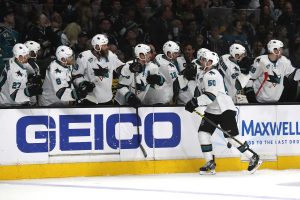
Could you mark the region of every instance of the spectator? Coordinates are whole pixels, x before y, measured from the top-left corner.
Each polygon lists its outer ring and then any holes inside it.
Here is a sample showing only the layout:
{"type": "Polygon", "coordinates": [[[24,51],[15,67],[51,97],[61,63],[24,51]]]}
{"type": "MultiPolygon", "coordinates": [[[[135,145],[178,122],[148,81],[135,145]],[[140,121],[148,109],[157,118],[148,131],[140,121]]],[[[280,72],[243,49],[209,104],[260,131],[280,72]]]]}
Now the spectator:
{"type": "Polygon", "coordinates": [[[243,28],[240,20],[235,20],[232,22],[232,26],[230,28],[224,36],[223,39],[225,43],[228,47],[228,49],[230,45],[234,43],[237,43],[242,45],[246,48],[247,52],[251,52],[249,50],[249,45],[246,34],[245,33],[243,30],[243,28]]]}
{"type": "Polygon", "coordinates": [[[8,61],[13,55],[12,50],[15,44],[18,43],[19,39],[19,34],[18,32],[14,30],[15,26],[15,16],[14,12],[15,11],[10,8],[5,8],[1,11],[1,15],[0,32],[0,72],[2,72],[4,66],[3,62],[8,63],[8,61]]]}
{"type": "Polygon", "coordinates": [[[150,41],[155,47],[158,52],[162,52],[162,47],[165,42],[169,40],[170,31],[169,33],[170,26],[169,23],[173,18],[173,13],[171,7],[167,6],[165,7],[161,7],[158,13],[154,17],[149,20],[149,29],[150,41]]]}

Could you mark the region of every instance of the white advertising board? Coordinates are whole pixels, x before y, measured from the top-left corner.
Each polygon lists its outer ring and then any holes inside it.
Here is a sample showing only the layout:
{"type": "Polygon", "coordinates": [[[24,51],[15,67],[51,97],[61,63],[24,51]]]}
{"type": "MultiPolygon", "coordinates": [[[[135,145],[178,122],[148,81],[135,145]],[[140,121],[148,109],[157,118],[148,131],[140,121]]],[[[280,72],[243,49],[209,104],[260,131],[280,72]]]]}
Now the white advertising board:
{"type": "MultiPolygon", "coordinates": [[[[117,108],[74,108],[52,109],[1,109],[0,124],[1,128],[0,137],[0,165],[6,165],[27,164],[85,162],[124,161],[182,159],[203,158],[198,139],[198,129],[202,118],[196,114],[185,111],[183,107],[147,107],[139,108],[137,118],[136,109],[123,107],[117,108]],[[144,157],[139,145],[139,139],[147,154],[147,158],[144,157]]],[[[275,159],[279,155],[300,155],[300,130],[298,122],[300,115],[297,111],[299,106],[293,105],[289,106],[240,106],[237,117],[240,134],[239,138],[246,139],[251,147],[266,159],[275,159]]],[[[223,134],[217,130],[212,137],[214,153],[217,157],[240,157],[239,152],[234,148],[228,149],[223,134]]],[[[198,108],[202,113],[205,108],[198,108]]]]}

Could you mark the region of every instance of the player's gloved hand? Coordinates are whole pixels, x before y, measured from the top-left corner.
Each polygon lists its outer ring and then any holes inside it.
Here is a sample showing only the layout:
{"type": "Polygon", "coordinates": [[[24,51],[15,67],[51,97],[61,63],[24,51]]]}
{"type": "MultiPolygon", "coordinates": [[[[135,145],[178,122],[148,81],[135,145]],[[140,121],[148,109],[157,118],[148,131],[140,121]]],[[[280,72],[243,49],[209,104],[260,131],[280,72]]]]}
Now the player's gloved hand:
{"type": "Polygon", "coordinates": [[[161,83],[161,76],[156,74],[151,75],[151,74],[147,76],[146,80],[148,84],[155,84],[160,85],[161,83]]]}
{"type": "Polygon", "coordinates": [[[29,97],[30,97],[42,94],[43,90],[41,86],[37,84],[31,84],[33,85],[28,85],[25,90],[25,95],[29,97]]]}
{"type": "Polygon", "coordinates": [[[133,73],[141,73],[143,71],[143,67],[141,63],[137,62],[132,62],[134,63],[129,64],[129,70],[133,73]]]}
{"type": "Polygon", "coordinates": [[[95,86],[96,85],[92,82],[86,81],[84,81],[80,83],[79,86],[80,90],[85,91],[86,89],[87,93],[92,92],[95,86]]]}
{"type": "Polygon", "coordinates": [[[103,68],[98,64],[97,64],[99,68],[93,68],[94,72],[94,75],[97,76],[104,76],[108,73],[108,69],[104,68],[103,68]]]}
{"type": "Polygon", "coordinates": [[[183,76],[188,80],[195,80],[196,74],[197,74],[197,70],[195,66],[188,66],[190,67],[186,67],[183,71],[183,76]]]}
{"type": "Polygon", "coordinates": [[[191,100],[187,102],[185,106],[185,110],[186,110],[192,113],[195,109],[199,106],[196,98],[192,98],[191,100]]]}
{"type": "Polygon", "coordinates": [[[251,87],[247,87],[245,88],[245,92],[248,102],[251,103],[257,103],[256,96],[253,88],[251,87]]]}
{"type": "Polygon", "coordinates": [[[85,90],[83,90],[79,88],[77,89],[73,89],[71,95],[72,95],[72,99],[73,98],[76,100],[84,99],[86,97],[88,92],[85,90]]]}
{"type": "Polygon", "coordinates": [[[128,105],[129,105],[136,108],[140,106],[141,104],[141,102],[139,98],[134,94],[130,92],[128,92],[125,97],[127,100],[128,105]]]}
{"type": "Polygon", "coordinates": [[[40,75],[34,74],[29,74],[27,78],[28,82],[27,80],[27,84],[32,85],[30,84],[34,84],[42,86],[42,79],[40,75]]]}

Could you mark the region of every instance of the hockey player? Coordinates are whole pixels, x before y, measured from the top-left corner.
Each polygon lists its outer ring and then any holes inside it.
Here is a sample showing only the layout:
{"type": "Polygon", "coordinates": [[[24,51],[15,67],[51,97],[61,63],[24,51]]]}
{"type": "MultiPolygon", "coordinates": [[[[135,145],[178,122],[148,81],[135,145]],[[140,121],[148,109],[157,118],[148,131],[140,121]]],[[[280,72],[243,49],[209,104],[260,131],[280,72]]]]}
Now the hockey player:
{"type": "Polygon", "coordinates": [[[201,74],[202,75],[201,63],[205,61],[206,60],[202,57],[205,53],[211,51],[205,48],[202,48],[197,51],[197,58],[193,60],[192,61],[193,67],[188,68],[186,67],[183,71],[182,73],[184,78],[187,79],[187,88],[185,87],[179,91],[178,100],[177,102],[178,104],[182,103],[186,104],[192,97],[198,97],[200,94],[200,92],[196,86],[196,76],[197,74],[201,74]]]}
{"type": "Polygon", "coordinates": [[[122,69],[119,79],[119,88],[116,94],[115,100],[121,105],[129,105],[135,107],[137,107],[142,104],[145,104],[146,99],[144,98],[149,90],[149,88],[158,89],[164,84],[164,79],[159,73],[158,66],[150,61],[151,60],[151,56],[150,52],[151,50],[149,46],[144,44],[138,44],[134,49],[136,60],[132,60],[127,62],[122,69]]]}
{"type": "Polygon", "coordinates": [[[155,58],[154,63],[158,65],[159,69],[159,73],[164,77],[165,81],[165,82],[161,89],[159,90],[150,89],[148,94],[151,98],[149,104],[171,104],[174,96],[173,85],[180,73],[184,68],[184,66],[186,62],[184,58],[185,57],[180,56],[180,48],[177,43],[176,43],[172,41],[167,41],[163,46],[163,50],[164,54],[158,54],[155,58]]]}
{"type": "MultiPolygon", "coordinates": [[[[24,43],[27,48],[28,48],[29,52],[28,65],[26,65],[26,69],[28,76],[28,81],[27,85],[34,84],[40,85],[41,88],[42,86],[42,81],[39,67],[36,61],[37,61],[38,54],[40,49],[40,44],[34,41],[27,41],[24,43]]],[[[30,98],[30,105],[36,105],[37,101],[37,99],[35,96],[30,98]]]]}
{"type": "MultiPolygon", "coordinates": [[[[207,106],[205,110],[204,116],[212,121],[216,124],[218,124],[232,136],[230,137],[224,135],[233,146],[234,146],[250,160],[248,169],[252,174],[257,169],[262,162],[257,154],[252,153],[250,150],[247,142],[242,142],[241,146],[236,140],[232,139],[239,134],[237,124],[235,119],[236,111],[234,104],[230,96],[226,94],[222,76],[217,69],[215,69],[219,61],[219,58],[217,54],[213,52],[206,52],[203,56],[204,60],[203,64],[201,64],[203,75],[197,74],[197,85],[202,93],[199,97],[193,98],[186,104],[185,109],[191,113],[199,106],[207,106]]],[[[206,163],[203,167],[200,168],[200,174],[215,174],[216,165],[212,151],[213,149],[211,141],[211,137],[217,127],[210,124],[207,120],[203,119],[199,128],[199,140],[206,163]]]]}
{"type": "Polygon", "coordinates": [[[56,60],[52,61],[48,68],[46,72],[46,76],[43,85],[43,92],[39,99],[39,105],[44,106],[60,106],[69,105],[69,103],[86,97],[87,93],[86,87],[80,87],[77,89],[75,89],[72,80],[71,68],[74,63],[73,51],[70,47],[64,46],[59,46],[56,51],[56,60]]]}
{"type": "Polygon", "coordinates": [[[27,84],[28,81],[26,67],[28,64],[29,50],[24,44],[18,43],[13,46],[13,53],[14,57],[9,60],[9,64],[6,68],[5,74],[7,78],[2,88],[0,95],[0,104],[3,106],[7,106],[26,105],[30,101],[30,97],[41,94],[42,90],[41,86],[37,84],[27,84]]]}
{"type": "Polygon", "coordinates": [[[230,46],[229,52],[230,50],[230,54],[226,54],[220,57],[219,68],[219,70],[224,79],[224,83],[227,90],[229,96],[231,96],[234,102],[237,103],[248,103],[246,96],[242,94],[242,90],[246,85],[250,78],[250,75],[245,75],[241,73],[241,69],[240,68],[239,63],[246,55],[246,50],[242,45],[235,43],[230,46]]]}
{"type": "Polygon", "coordinates": [[[283,81],[285,76],[292,80],[296,81],[300,81],[300,70],[293,67],[289,59],[282,55],[283,49],[283,43],[278,40],[270,40],[267,45],[268,53],[267,55],[261,55],[255,59],[250,73],[251,79],[247,85],[248,88],[245,90],[250,98],[249,101],[255,101],[255,99],[259,102],[263,103],[266,102],[277,102],[280,98],[282,94],[284,88],[283,81]]]}
{"type": "Polygon", "coordinates": [[[89,93],[86,99],[82,100],[80,104],[85,105],[93,105],[98,104],[107,105],[111,105],[113,104],[112,100],[113,96],[112,89],[113,71],[125,64],[119,60],[117,56],[108,49],[108,40],[106,36],[102,34],[98,34],[93,37],[91,43],[94,49],[85,51],[79,54],[73,71],[74,81],[77,87],[82,87],[84,84],[87,88],[89,93]]]}

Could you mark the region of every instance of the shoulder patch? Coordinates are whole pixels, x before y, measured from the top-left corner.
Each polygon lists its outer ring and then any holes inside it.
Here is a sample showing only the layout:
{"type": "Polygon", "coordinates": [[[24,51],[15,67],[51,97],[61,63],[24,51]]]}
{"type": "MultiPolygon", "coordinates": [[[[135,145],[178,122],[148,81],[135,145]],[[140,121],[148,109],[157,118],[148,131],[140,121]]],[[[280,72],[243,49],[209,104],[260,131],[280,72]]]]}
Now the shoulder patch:
{"type": "Polygon", "coordinates": [[[90,58],[89,57],[88,62],[92,63],[93,59],[94,58],[90,58]]]}

